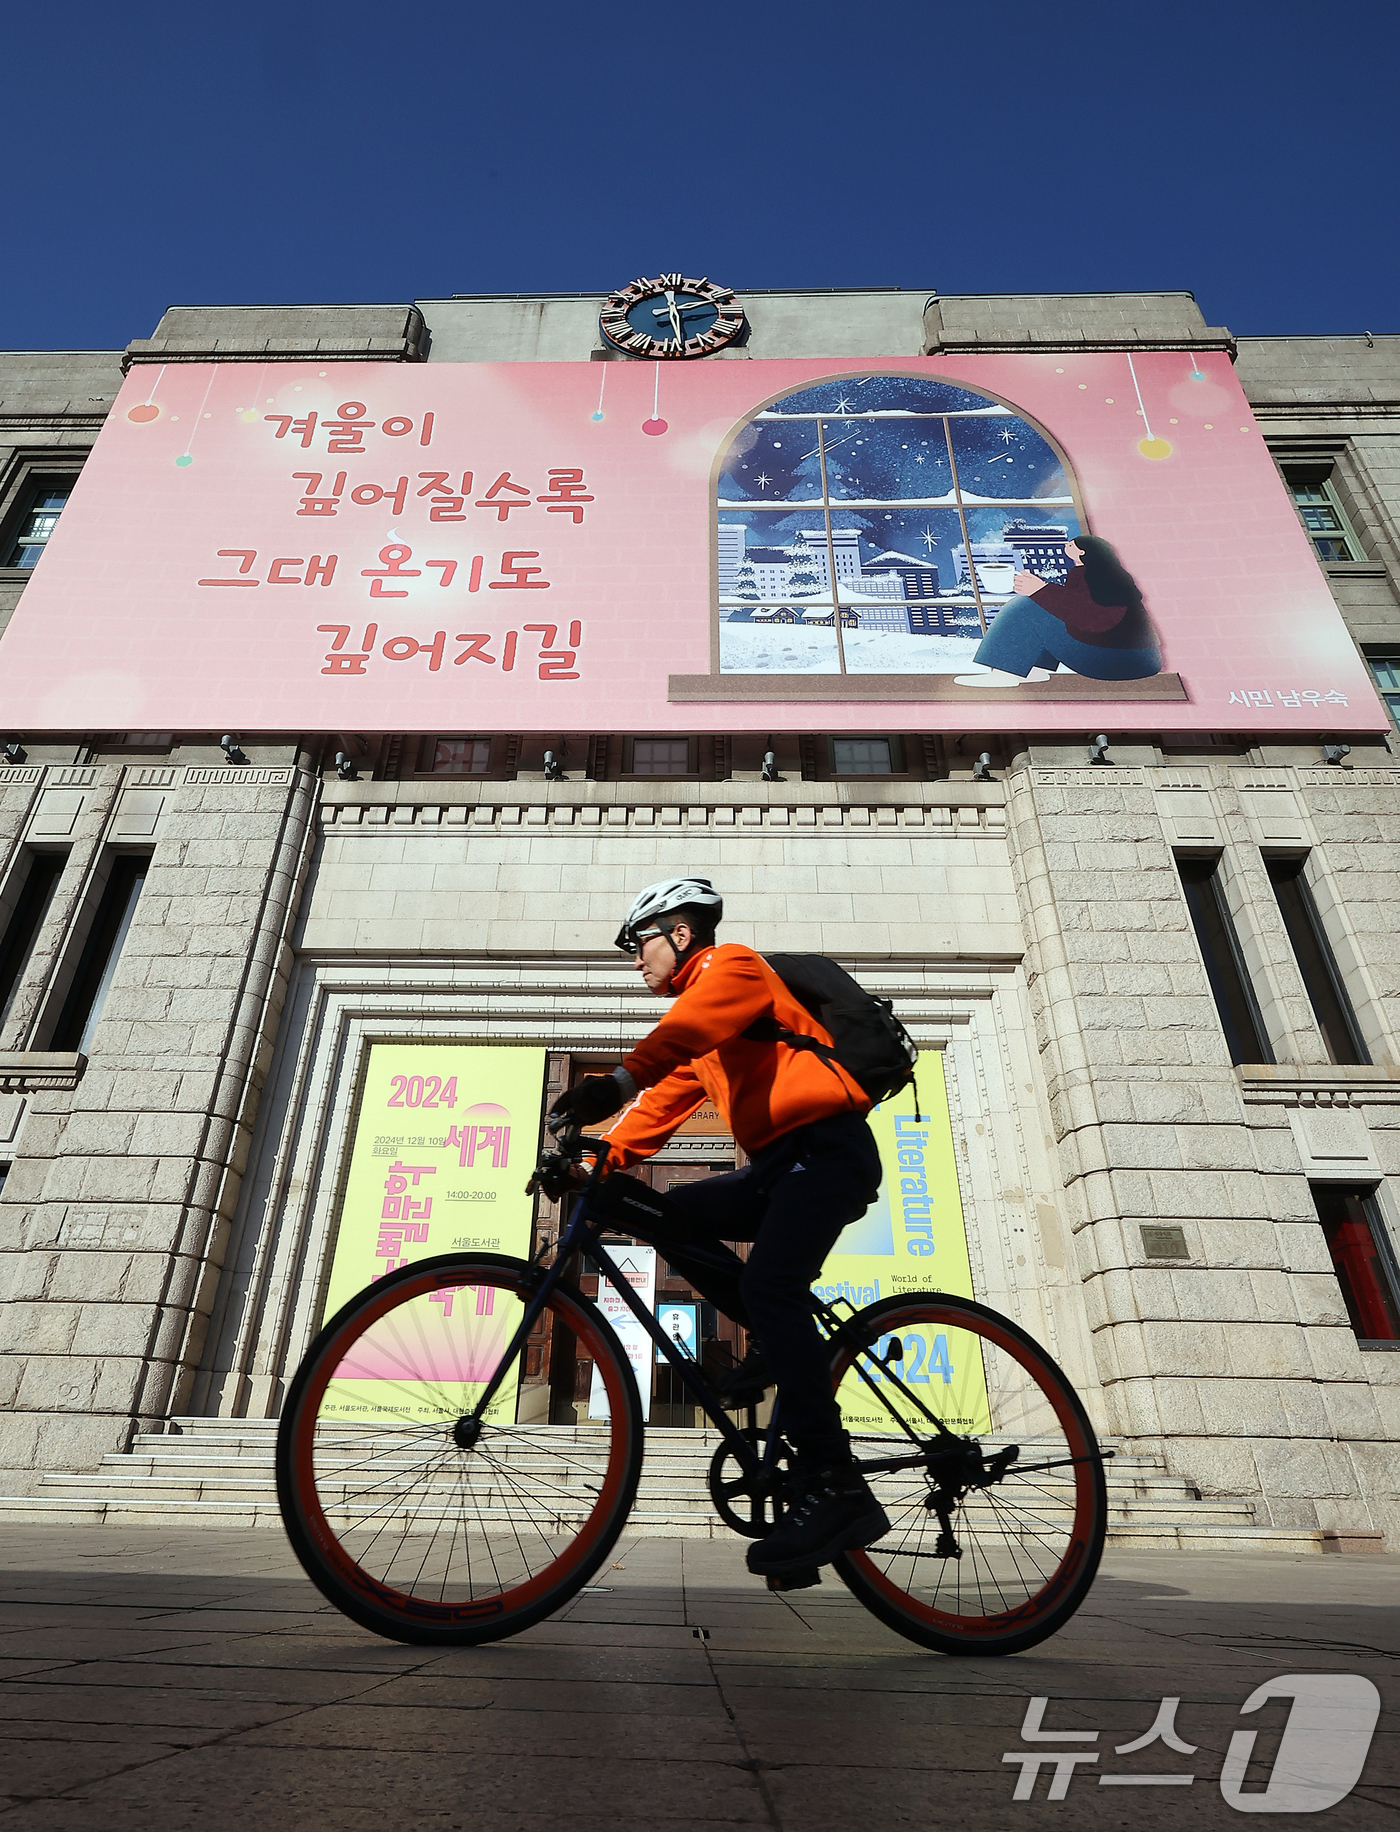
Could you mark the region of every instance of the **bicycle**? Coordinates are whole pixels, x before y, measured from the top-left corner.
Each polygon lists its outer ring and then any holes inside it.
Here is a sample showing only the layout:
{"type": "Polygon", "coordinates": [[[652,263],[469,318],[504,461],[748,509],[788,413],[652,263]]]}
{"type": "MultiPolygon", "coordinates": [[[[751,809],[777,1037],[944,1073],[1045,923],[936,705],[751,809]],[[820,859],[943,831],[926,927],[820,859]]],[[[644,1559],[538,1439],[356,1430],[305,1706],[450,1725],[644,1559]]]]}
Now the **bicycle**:
{"type": "MultiPolygon", "coordinates": [[[[781,1395],[767,1427],[731,1421],[695,1358],[662,1331],[606,1250],[598,1193],[609,1146],[568,1126],[535,1173],[560,1189],[567,1167],[594,1159],[550,1264],[483,1253],[441,1255],[397,1269],[352,1298],[318,1333],[292,1382],[279,1426],[275,1467],[281,1513],[296,1556],[320,1591],[354,1622],[391,1639],[424,1644],[476,1644],[510,1636],[555,1612],[596,1574],[623,1531],[641,1479],[644,1428],[637,1382],[617,1335],[571,1274],[584,1255],[621,1296],[722,1439],[709,1468],[709,1496],[728,1527],[760,1538],[780,1520],[792,1454],[781,1435],[781,1395]],[[569,1421],[586,1361],[606,1418],[569,1421]]],[[[832,1373],[860,1468],[885,1507],[892,1529],[878,1544],[837,1557],[834,1570],[865,1607],[902,1636],[947,1654],[1012,1654],[1058,1631],[1089,1592],[1107,1526],[1103,1459],[1082,1404],[1053,1360],[1020,1327],[972,1300],[928,1290],[892,1296],[848,1315],[813,1295],[813,1310],[832,1347],[832,1373]]],[[[653,1210],[667,1199],[644,1191],[653,1210]]]]}

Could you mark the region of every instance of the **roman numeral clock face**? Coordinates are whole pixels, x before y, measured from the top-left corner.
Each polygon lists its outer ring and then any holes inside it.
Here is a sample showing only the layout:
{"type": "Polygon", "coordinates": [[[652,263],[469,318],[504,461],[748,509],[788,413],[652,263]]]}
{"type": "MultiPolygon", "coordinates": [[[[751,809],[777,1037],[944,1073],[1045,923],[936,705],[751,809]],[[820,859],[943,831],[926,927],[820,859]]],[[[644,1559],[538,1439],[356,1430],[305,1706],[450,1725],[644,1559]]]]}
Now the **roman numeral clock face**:
{"type": "Polygon", "coordinates": [[[732,291],[712,284],[707,278],[694,279],[678,274],[666,274],[650,279],[638,279],[606,300],[600,316],[600,330],[606,343],[631,355],[652,358],[687,358],[707,355],[732,342],[744,328],[744,314],[732,291]]]}

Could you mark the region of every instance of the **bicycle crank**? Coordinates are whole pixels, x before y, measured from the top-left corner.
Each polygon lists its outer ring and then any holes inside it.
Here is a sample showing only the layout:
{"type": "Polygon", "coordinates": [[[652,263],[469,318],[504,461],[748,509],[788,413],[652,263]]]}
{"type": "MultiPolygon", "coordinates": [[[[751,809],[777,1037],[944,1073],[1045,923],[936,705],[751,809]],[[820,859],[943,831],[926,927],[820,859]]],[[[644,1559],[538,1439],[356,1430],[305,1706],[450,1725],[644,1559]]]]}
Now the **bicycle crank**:
{"type": "MultiPolygon", "coordinates": [[[[708,1473],[709,1494],[722,1520],[733,1530],[746,1537],[760,1539],[770,1533],[782,1517],[781,1495],[791,1470],[792,1451],[781,1439],[773,1462],[756,1479],[747,1475],[727,1442],[717,1448],[708,1473]],[[746,1502],[746,1511],[738,1510],[746,1502]]],[[[766,1455],[769,1433],[766,1428],[747,1428],[741,1434],[754,1448],[760,1459],[766,1455]]]]}

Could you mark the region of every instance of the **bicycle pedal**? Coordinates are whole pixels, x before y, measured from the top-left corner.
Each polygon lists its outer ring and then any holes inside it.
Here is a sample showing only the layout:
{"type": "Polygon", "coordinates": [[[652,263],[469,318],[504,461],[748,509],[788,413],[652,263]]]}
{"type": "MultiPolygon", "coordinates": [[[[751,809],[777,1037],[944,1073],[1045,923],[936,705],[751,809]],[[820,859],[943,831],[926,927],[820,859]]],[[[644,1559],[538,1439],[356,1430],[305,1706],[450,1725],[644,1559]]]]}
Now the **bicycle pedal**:
{"type": "Polygon", "coordinates": [[[767,1588],[771,1591],[782,1592],[817,1586],[822,1582],[819,1568],[812,1568],[784,1575],[769,1574],[766,1579],[767,1588]]]}

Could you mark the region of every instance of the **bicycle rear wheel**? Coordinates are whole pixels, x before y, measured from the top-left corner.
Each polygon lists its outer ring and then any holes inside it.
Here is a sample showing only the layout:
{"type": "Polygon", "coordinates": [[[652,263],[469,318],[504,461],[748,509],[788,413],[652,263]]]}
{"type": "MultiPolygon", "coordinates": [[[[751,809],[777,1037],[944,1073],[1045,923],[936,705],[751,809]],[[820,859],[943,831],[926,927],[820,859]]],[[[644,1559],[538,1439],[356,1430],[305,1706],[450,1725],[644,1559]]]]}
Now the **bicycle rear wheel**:
{"type": "Polygon", "coordinates": [[[1002,1316],[972,1301],[926,1292],[893,1298],[867,1308],[846,1325],[832,1366],[855,1454],[861,1462],[925,1453],[912,1467],[866,1473],[891,1522],[890,1532],[873,1546],[838,1557],[835,1569],[855,1595],[886,1624],[914,1641],[950,1654],[1008,1654],[1034,1645],[1059,1629],[1084,1599],[1096,1571],[1104,1542],[1107,1509],[1102,1459],[1084,1408],[1057,1365],[1030,1336],[1002,1316]]]}
{"type": "Polygon", "coordinates": [[[375,1633],[406,1642],[472,1644],[509,1636],[552,1613],[585,1584],[613,1548],[632,1505],[641,1471],[643,1424],[635,1379],[614,1331],[592,1305],[566,1286],[555,1287],[532,1343],[551,1358],[556,1422],[550,1423],[550,1381],[525,1383],[523,1350],[478,1426],[471,1421],[472,1408],[498,1367],[542,1274],[522,1261],[484,1254],[426,1259],[386,1276],[353,1298],[318,1334],[292,1384],[279,1427],[276,1462],[279,1503],[291,1543],[310,1578],[343,1613],[375,1633]],[[572,1399],[583,1362],[592,1362],[606,1400],[606,1418],[572,1399]]]}

